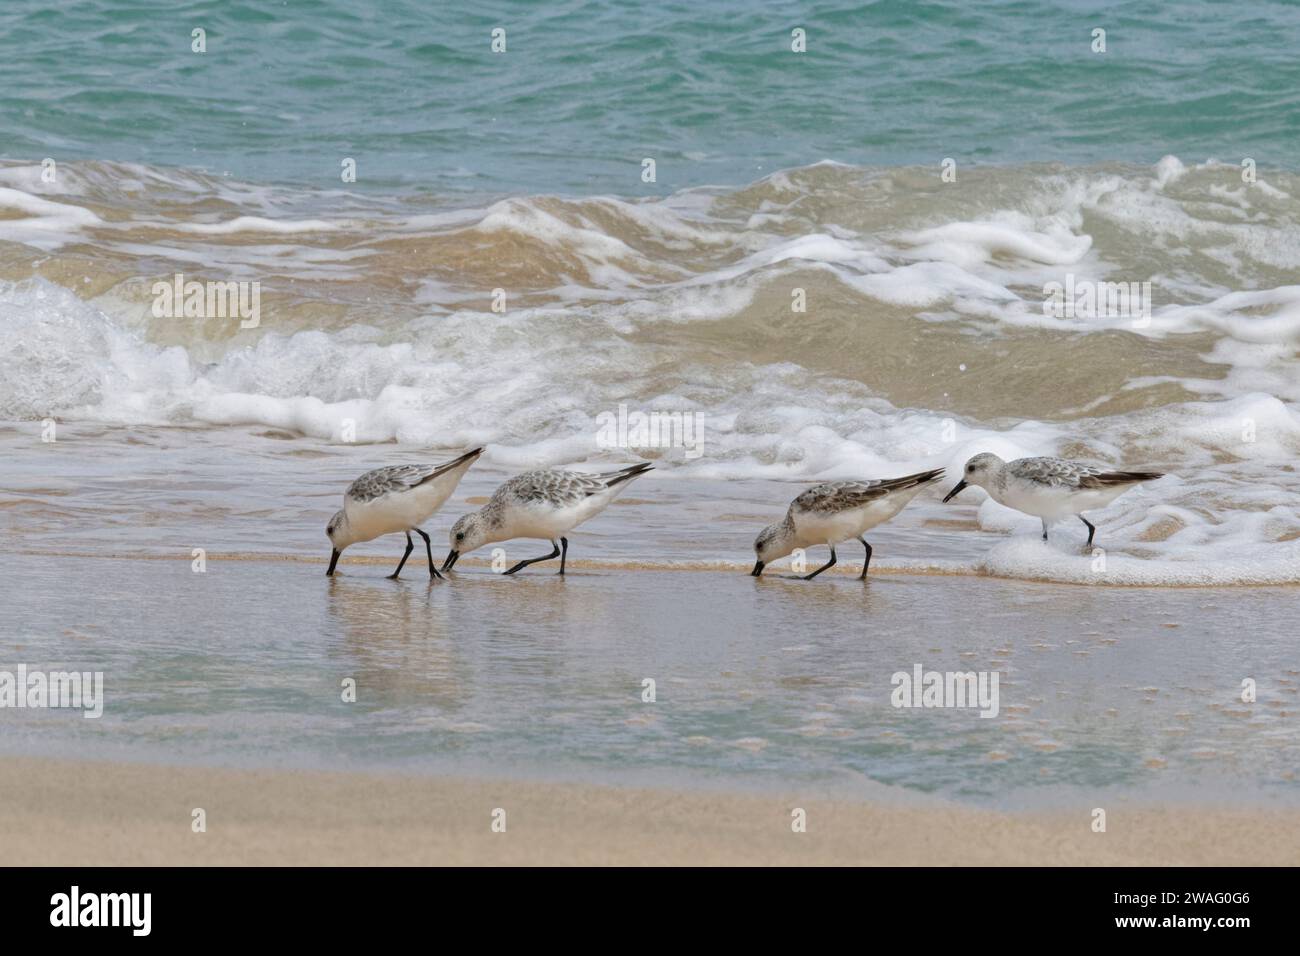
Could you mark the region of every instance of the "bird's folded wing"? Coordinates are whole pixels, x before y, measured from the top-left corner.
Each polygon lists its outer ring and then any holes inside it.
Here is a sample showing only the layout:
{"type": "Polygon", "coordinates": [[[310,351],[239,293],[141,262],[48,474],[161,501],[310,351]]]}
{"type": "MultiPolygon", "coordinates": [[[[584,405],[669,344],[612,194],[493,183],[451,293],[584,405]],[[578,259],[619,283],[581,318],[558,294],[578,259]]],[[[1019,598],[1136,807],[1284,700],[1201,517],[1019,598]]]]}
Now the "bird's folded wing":
{"type": "Polygon", "coordinates": [[[794,511],[819,511],[834,512],[855,508],[880,498],[887,494],[890,489],[886,487],[886,483],[878,480],[862,480],[825,483],[810,488],[795,498],[790,509],[794,511]]]}
{"type": "Polygon", "coordinates": [[[396,465],[373,470],[364,474],[354,481],[347,491],[348,498],[358,501],[369,501],[391,493],[407,491],[417,486],[437,472],[439,465],[396,465]]]}
{"type": "Polygon", "coordinates": [[[1071,486],[1078,486],[1091,477],[1101,474],[1100,469],[1061,459],[1046,457],[1022,459],[1016,463],[1014,477],[1052,487],[1071,486]]]}
{"type": "Polygon", "coordinates": [[[606,490],[606,484],[600,476],[578,472],[554,470],[525,473],[507,482],[500,491],[503,497],[525,502],[544,502],[548,504],[561,506],[575,503],[593,494],[606,490]]]}

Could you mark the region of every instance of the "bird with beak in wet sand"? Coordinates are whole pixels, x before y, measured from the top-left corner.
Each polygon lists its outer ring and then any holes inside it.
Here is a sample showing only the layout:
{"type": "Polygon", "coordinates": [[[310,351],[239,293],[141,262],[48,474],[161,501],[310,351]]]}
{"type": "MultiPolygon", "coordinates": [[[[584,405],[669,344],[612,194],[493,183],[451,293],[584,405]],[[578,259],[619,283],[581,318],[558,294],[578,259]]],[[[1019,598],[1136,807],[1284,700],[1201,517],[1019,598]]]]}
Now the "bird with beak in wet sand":
{"type": "Polygon", "coordinates": [[[758,535],[754,545],[757,560],[751,573],[755,577],[761,576],[765,566],[797,549],[824,544],[830,547],[830,560],[804,578],[809,581],[837,563],[836,544],[856,538],[865,548],[865,558],[859,580],[865,580],[873,550],[864,537],[866,531],[892,518],[926,486],[942,478],[943,469],[934,469],[897,478],[838,481],[819,484],[806,490],[793,500],[783,521],[769,526],[758,535]]]}
{"type": "Polygon", "coordinates": [[[390,579],[397,579],[413,548],[411,531],[415,531],[425,541],[430,579],[442,577],[434,564],[430,538],[419,526],[439,510],[453,492],[468,469],[482,453],[483,448],[476,448],[450,461],[429,465],[397,465],[380,468],[364,473],[351,484],[344,495],[344,507],[332,516],[325,529],[333,548],[326,576],[332,576],[341,555],[347,547],[391,533],[404,532],[406,536],[406,551],[390,579]]]}

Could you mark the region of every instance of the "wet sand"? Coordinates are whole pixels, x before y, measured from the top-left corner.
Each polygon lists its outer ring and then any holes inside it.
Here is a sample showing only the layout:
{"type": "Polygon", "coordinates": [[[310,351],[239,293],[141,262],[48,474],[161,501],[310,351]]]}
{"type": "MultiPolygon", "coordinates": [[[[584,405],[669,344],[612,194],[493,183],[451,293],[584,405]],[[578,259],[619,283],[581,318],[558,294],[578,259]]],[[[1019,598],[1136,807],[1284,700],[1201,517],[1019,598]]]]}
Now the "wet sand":
{"type": "MultiPolygon", "coordinates": [[[[1294,816],[1300,806],[1300,671],[1293,648],[1300,625],[1300,587],[1112,587],[1020,580],[979,573],[980,556],[1012,538],[976,530],[972,511],[920,500],[875,534],[871,578],[859,583],[856,551],[811,583],[778,565],[756,580],[745,574],[754,531],[781,513],[795,483],[646,480],[572,537],[567,576],[542,563],[510,579],[490,572],[490,548],[465,558],[447,582],[431,582],[418,551],[397,583],[386,579],[402,549],[394,537],[351,549],[331,580],[322,526],[348,476],[395,454],[390,448],[275,449],[292,443],[252,436],[241,455],[205,431],[142,431],[126,456],[114,436],[83,436],[16,458],[15,490],[0,500],[1,666],[103,671],[104,716],[90,721],[69,710],[0,710],[0,832],[31,837],[8,843],[0,862],[312,862],[1161,863],[1300,863],[1294,816]],[[892,675],[914,669],[1000,674],[1000,706],[993,720],[970,708],[908,709],[891,705],[892,675]],[[190,834],[190,809],[208,810],[209,833],[190,834]],[[808,833],[790,833],[791,808],[809,810],[808,833]],[[490,812],[508,811],[507,834],[490,833],[490,812]],[[1090,831],[1095,807],[1109,813],[1107,834],[1090,831]],[[342,681],[356,681],[356,701],[341,701],[342,681]],[[1245,679],[1257,685],[1257,700],[1241,700],[1245,679]]],[[[428,529],[438,544],[455,515],[480,504],[504,472],[474,472],[428,529]]],[[[509,542],[509,559],[543,553],[538,542],[509,542]]]]}
{"type": "Polygon", "coordinates": [[[1213,809],[1111,808],[1105,833],[1093,833],[1091,811],[1004,814],[945,805],[906,807],[801,796],[349,774],[174,768],[130,764],[20,759],[0,762],[0,832],[5,833],[3,865],[712,865],[716,864],[919,865],[1296,865],[1300,846],[1300,812],[1213,809]],[[206,833],[192,831],[193,809],[205,810],[206,833]],[[806,832],[793,832],[795,809],[805,810],[806,832]],[[504,810],[505,832],[492,832],[494,811],[504,810]]]}
{"type": "Polygon", "coordinates": [[[973,577],[886,573],[863,582],[830,573],[810,583],[780,571],[756,580],[740,572],[650,570],[579,564],[563,578],[539,565],[511,578],[469,563],[445,581],[432,582],[413,559],[400,582],[387,581],[388,565],[352,562],[328,579],[321,564],[279,560],[210,561],[199,574],[191,561],[0,553],[8,595],[0,610],[0,666],[104,671],[104,714],[91,721],[66,710],[4,710],[0,752],[16,755],[235,766],[510,777],[545,782],[690,788],[699,781],[773,791],[814,786],[845,796],[876,799],[878,787],[996,809],[1097,805],[1111,799],[1297,800],[1300,757],[1300,675],[1287,636],[1300,628],[1300,601],[1295,588],[1088,588],[973,577]],[[894,674],[926,670],[999,674],[999,706],[992,720],[973,707],[901,708],[893,705],[894,674]],[[1240,699],[1246,677],[1256,683],[1257,701],[1240,699]],[[356,681],[355,702],[340,699],[347,680],[356,681]],[[654,681],[655,700],[645,700],[645,681],[654,681]]]}

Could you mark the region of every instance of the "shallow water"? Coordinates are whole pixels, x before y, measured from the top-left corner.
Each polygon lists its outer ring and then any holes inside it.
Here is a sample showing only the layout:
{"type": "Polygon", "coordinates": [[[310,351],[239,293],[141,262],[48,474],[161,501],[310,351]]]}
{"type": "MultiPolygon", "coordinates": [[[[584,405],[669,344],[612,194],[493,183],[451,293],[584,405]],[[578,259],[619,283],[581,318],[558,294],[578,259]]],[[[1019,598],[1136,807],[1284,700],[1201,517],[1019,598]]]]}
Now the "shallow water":
{"type": "Polygon", "coordinates": [[[0,564],[9,595],[0,611],[4,663],[105,672],[105,716],[89,721],[70,711],[8,711],[4,749],[16,752],[244,765],[387,769],[677,785],[694,782],[794,788],[813,784],[874,796],[883,785],[997,806],[1079,801],[1105,793],[1289,801],[1299,796],[1300,670],[1286,642],[1300,624],[1300,596],[1292,589],[1170,591],[1095,589],[968,578],[882,575],[864,585],[843,576],[806,582],[775,574],[756,582],[742,574],[576,569],[562,579],[540,567],[512,579],[474,568],[432,584],[415,564],[397,584],[382,578],[388,568],[360,565],[331,580],[307,565],[215,560],[199,575],[186,562],[2,554],[0,564]],[[937,670],[1000,672],[1000,712],[987,720],[974,711],[891,707],[891,675],[918,665],[937,670]],[[1258,681],[1258,702],[1239,701],[1243,677],[1258,681]],[[341,702],[343,679],[356,679],[357,703],[341,702]],[[646,677],[656,681],[654,703],[641,700],[646,677]]]}
{"type": "MultiPolygon", "coordinates": [[[[919,497],[895,521],[872,532],[874,574],[859,584],[859,550],[841,547],[841,565],[810,583],[793,578],[784,560],[757,581],[747,575],[752,537],[803,485],[783,482],[689,480],[652,472],[571,537],[569,576],[544,563],[510,579],[491,573],[487,548],[462,560],[452,581],[430,583],[418,551],[397,583],[386,580],[402,549],[392,536],[349,550],[335,579],[323,576],[328,550],[322,527],[349,478],[371,463],[430,457],[396,446],[336,446],[252,430],[69,428],[48,445],[30,428],[0,434],[10,471],[0,519],[3,528],[0,668],[104,670],[108,704],[98,721],[64,711],[6,710],[6,750],[185,762],[371,768],[629,782],[786,786],[816,783],[874,796],[881,785],[1001,806],[1067,801],[1106,792],[1292,799],[1300,747],[1300,672],[1294,651],[1300,588],[1112,588],[1094,572],[1083,586],[989,577],[990,553],[1022,548],[1027,566],[1091,567],[1081,531],[1064,530],[1047,546],[1034,534],[981,532],[973,509],[919,497]],[[1000,713],[893,708],[891,675],[924,670],[999,672],[1000,713]],[[357,704],[339,700],[344,677],[357,680],[357,704]],[[1239,700],[1244,677],[1258,682],[1257,703],[1239,700]],[[656,680],[656,703],[640,701],[644,678],[656,680]],[[193,571],[195,548],[203,549],[207,570],[193,571]]],[[[441,513],[426,523],[441,561],[453,517],[477,505],[508,472],[490,463],[475,466],[441,513]]],[[[1101,519],[1098,539],[1123,557],[1125,532],[1101,519]]],[[[544,543],[505,542],[509,562],[546,551],[544,543]]]]}
{"type": "MultiPolygon", "coordinates": [[[[197,549],[228,556],[272,556],[314,560],[329,557],[323,526],[342,501],[342,490],[361,472],[380,465],[440,461],[451,453],[403,445],[327,443],[273,428],[127,427],[72,423],[53,427],[36,422],[0,426],[0,453],[6,460],[4,485],[0,489],[0,525],[9,551],[171,557],[197,549]]],[[[1055,525],[1049,543],[1039,541],[1039,523],[968,490],[947,506],[939,501],[956,480],[950,476],[924,491],[896,518],[869,533],[877,570],[1008,577],[1096,586],[1289,585],[1300,575],[1300,541],[1288,539],[1284,516],[1294,509],[1285,492],[1267,487],[1247,490],[1259,503],[1236,517],[1219,513],[1197,488],[1211,484],[1173,478],[1128,492],[1109,508],[1090,514],[1098,529],[1093,551],[1085,550],[1086,528],[1074,520],[1055,525]],[[1162,503],[1165,493],[1194,499],[1204,516],[1162,503]],[[1284,540],[1264,545],[1257,537],[1272,534],[1284,540]]],[[[791,499],[809,486],[806,480],[712,479],[664,460],[573,536],[570,560],[608,567],[751,568],[754,538],[765,525],[782,519],[791,499]]],[[[529,462],[510,447],[490,446],[447,503],[425,526],[441,555],[448,549],[447,531],[457,517],[482,505],[498,484],[529,462]]],[[[352,547],[342,559],[386,561],[401,552],[401,539],[390,537],[352,547]]],[[[546,551],[542,542],[515,541],[494,545],[509,562],[546,551]]],[[[607,470],[625,459],[614,452],[588,460],[586,470],[607,470]]],[[[841,572],[860,561],[860,546],[851,542],[840,548],[841,572]]],[[[825,561],[825,548],[814,548],[805,555],[810,569],[825,561]]],[[[466,557],[468,564],[491,562],[492,548],[466,557]]],[[[1286,471],[1265,480],[1290,482],[1286,471]]],[[[774,564],[788,569],[791,557],[774,564]]]]}

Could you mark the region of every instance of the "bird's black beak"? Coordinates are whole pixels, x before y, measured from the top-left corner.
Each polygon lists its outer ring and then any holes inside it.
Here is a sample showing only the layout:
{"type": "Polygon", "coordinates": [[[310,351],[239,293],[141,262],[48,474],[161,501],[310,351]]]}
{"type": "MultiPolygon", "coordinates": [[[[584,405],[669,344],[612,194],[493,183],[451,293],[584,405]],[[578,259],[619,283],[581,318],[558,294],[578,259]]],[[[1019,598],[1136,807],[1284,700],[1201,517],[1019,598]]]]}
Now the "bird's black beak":
{"type": "Polygon", "coordinates": [[[750,576],[758,577],[760,576],[765,566],[764,562],[760,560],[757,560],[750,576]]]}
{"type": "Polygon", "coordinates": [[[450,550],[441,568],[441,571],[447,571],[451,570],[461,554],[455,550],[450,550]]]}
{"type": "Polygon", "coordinates": [[[942,499],[944,504],[947,502],[967,487],[967,482],[964,480],[960,480],[956,486],[942,499]]]}
{"type": "Polygon", "coordinates": [[[327,576],[333,576],[338,561],[341,553],[336,549],[333,548],[329,565],[327,572],[327,576]]]}

